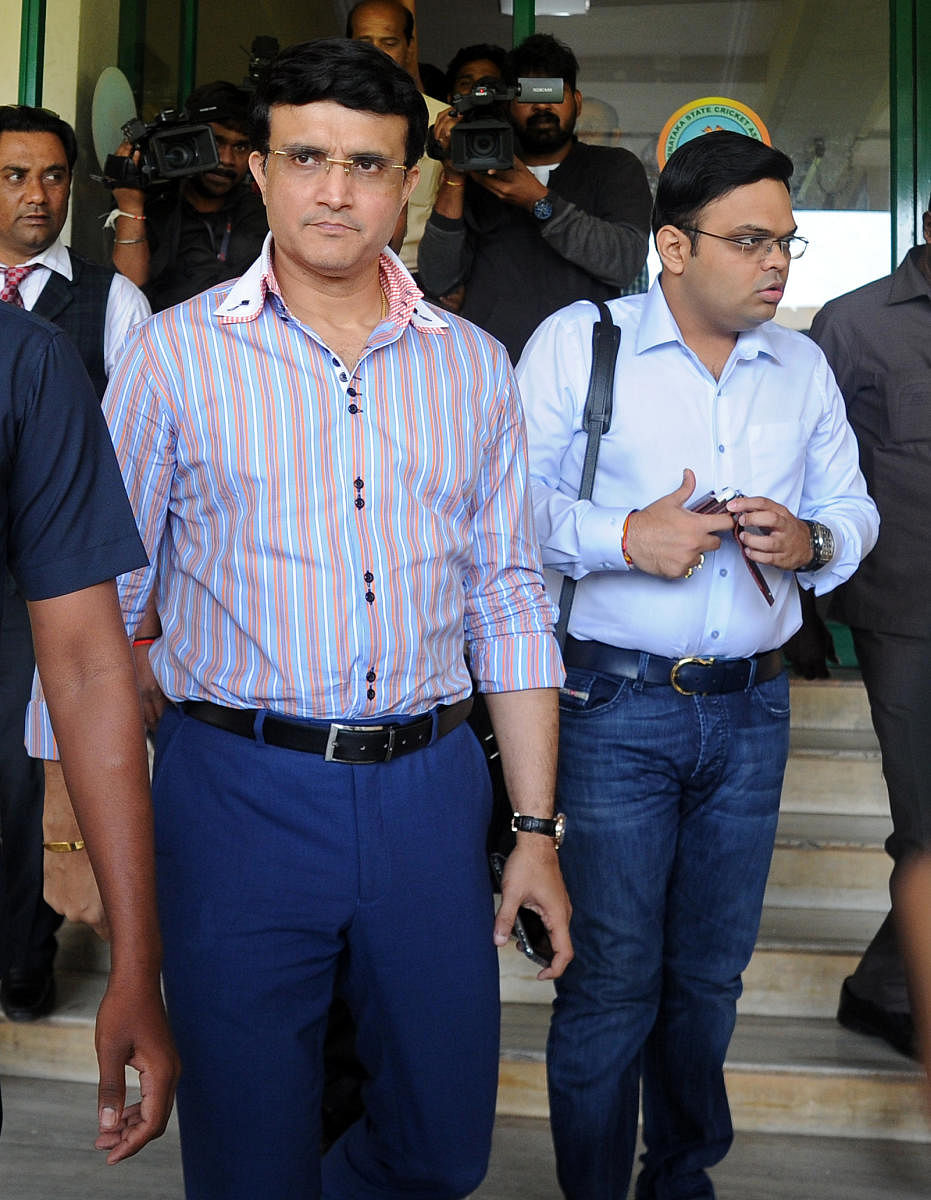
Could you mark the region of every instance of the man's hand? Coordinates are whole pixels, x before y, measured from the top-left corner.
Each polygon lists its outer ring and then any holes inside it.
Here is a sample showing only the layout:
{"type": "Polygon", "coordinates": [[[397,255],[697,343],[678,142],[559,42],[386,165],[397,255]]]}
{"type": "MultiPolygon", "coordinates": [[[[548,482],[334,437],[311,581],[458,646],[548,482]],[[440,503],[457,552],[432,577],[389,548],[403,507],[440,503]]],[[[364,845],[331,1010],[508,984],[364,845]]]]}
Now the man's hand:
{"type": "Polygon", "coordinates": [[[170,1114],[180,1070],[178,1058],[174,1050],[157,982],[123,981],[115,968],[98,1013],[96,1043],[99,1067],[98,1110],[99,1134],[95,1142],[95,1148],[108,1151],[107,1162],[113,1164],[134,1154],[148,1142],[163,1133],[170,1114]],[[125,1063],[139,1072],[140,1101],[125,1107],[125,1063]]]}
{"type": "Polygon", "coordinates": [[[571,906],[563,883],[554,842],[544,835],[531,833],[517,834],[517,845],[508,857],[502,881],[502,901],[495,919],[494,934],[495,945],[506,945],[511,933],[518,909],[522,904],[539,914],[550,937],[554,952],[552,964],[539,972],[536,979],[543,980],[559,977],[572,959],[573,953],[569,932],[571,906]]]}
{"type": "MultiPolygon", "coordinates": [[[[116,208],[142,216],[144,209],[145,193],[142,189],[127,187],[115,187],[112,192],[116,208]]],[[[139,151],[134,150],[133,145],[128,141],[124,140],[114,152],[116,156],[132,159],[134,163],[138,166],[141,157],[139,151]]]]}
{"type": "MultiPolygon", "coordinates": [[[[95,876],[86,850],[68,852],[44,852],[44,896],[50,906],[69,920],[89,925],[102,940],[109,941],[110,932],[95,876]]],[[[43,837],[45,841],[75,841],[81,839],[81,833],[75,818],[59,761],[45,761],[45,803],[43,821],[43,837]]]]}
{"type": "Polygon", "coordinates": [[[684,506],[694,492],[696,480],[692,469],[684,468],[682,483],[676,490],[658,499],[640,511],[631,513],[628,522],[627,549],[635,567],[640,571],[670,579],[681,578],[701,564],[701,555],[717,550],[721,543],[717,533],[732,530],[734,521],[728,513],[701,515],[688,511],[684,506]]]}
{"type": "Polygon", "coordinates": [[[795,516],[784,506],[764,497],[741,497],[728,502],[727,509],[738,518],[738,537],[746,549],[748,558],[762,564],[775,566],[784,570],[793,571],[809,562],[812,557],[811,533],[807,524],[795,516]]]}
{"type": "Polygon", "coordinates": [[[441,112],[437,117],[432,128],[432,136],[444,154],[444,161],[449,159],[452,130],[461,119],[455,109],[450,108],[441,112]]]}
{"type": "Polygon", "coordinates": [[[149,655],[150,645],[133,645],[133,655],[139,691],[146,728],[149,733],[154,733],[168,702],[155,677],[150,664],[149,655]]]}
{"type": "Polygon", "coordinates": [[[508,170],[490,170],[486,172],[470,172],[471,178],[506,203],[531,211],[535,203],[547,195],[548,190],[519,158],[515,158],[513,167],[508,170]]]}

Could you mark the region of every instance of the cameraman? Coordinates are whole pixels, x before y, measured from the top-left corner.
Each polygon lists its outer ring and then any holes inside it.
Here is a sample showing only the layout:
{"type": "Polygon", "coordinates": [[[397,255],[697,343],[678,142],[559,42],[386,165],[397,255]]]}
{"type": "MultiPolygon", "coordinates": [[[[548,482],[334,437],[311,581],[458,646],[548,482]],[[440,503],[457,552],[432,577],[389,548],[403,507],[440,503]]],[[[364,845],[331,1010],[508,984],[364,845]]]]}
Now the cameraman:
{"type": "MultiPolygon", "coordinates": [[[[194,89],[184,107],[192,122],[197,122],[203,112],[214,134],[220,163],[202,174],[187,176],[179,184],[148,193],[135,188],[117,187],[113,192],[116,209],[113,266],[145,290],[154,311],[165,309],[227,279],[238,277],[257,258],[267,231],[264,205],[252,186],[247,161],[252,148],[248,131],[249,93],[231,83],[220,80],[194,89]]],[[[126,142],[116,153],[129,156],[134,149],[126,142]]]]}
{"type": "MultiPolygon", "coordinates": [[[[529,37],[509,55],[510,83],[520,76],[564,79],[564,99],[559,103],[510,101],[507,113],[519,147],[512,169],[462,173],[445,161],[443,181],[421,242],[418,262],[421,286],[432,296],[442,296],[464,283],[466,288],[461,314],[501,339],[515,363],[530,333],[550,313],[578,299],[615,298],[637,275],[645,261],[652,202],[644,170],[638,159],[626,149],[589,146],[575,139],[574,130],[583,102],[576,85],[578,63],[570,49],[548,34],[529,37]]],[[[437,119],[433,134],[448,154],[450,133],[461,117],[447,113],[437,119]]]]}

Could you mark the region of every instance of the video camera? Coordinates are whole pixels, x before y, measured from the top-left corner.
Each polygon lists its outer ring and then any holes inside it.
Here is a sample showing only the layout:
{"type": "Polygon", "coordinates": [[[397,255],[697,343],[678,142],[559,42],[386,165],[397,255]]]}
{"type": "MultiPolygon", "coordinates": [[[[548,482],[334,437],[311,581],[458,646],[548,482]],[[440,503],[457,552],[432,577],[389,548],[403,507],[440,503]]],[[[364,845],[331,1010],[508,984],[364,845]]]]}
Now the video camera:
{"type": "MultiPolygon", "coordinates": [[[[171,180],[210,170],[220,163],[213,131],[209,124],[192,122],[187,112],[166,109],[156,115],[152,122],[146,123],[136,118],[121,126],[125,139],[132,143],[134,155],[129,157],[111,154],[107,156],[102,181],[111,187],[146,189],[171,180]],[[138,151],[138,161],[134,160],[138,151]]],[[[214,109],[198,109],[197,116],[203,121],[214,109]]]]}
{"type": "MultiPolygon", "coordinates": [[[[514,165],[514,135],[512,126],[506,118],[506,106],[512,99],[522,103],[561,103],[564,97],[564,81],[560,78],[520,77],[516,86],[510,86],[500,79],[488,77],[478,81],[470,93],[454,96],[451,104],[462,118],[451,130],[449,157],[451,166],[460,171],[508,170],[514,165]],[[490,109],[494,115],[484,116],[490,109]]],[[[448,157],[430,133],[427,154],[442,161],[448,157]]]]}

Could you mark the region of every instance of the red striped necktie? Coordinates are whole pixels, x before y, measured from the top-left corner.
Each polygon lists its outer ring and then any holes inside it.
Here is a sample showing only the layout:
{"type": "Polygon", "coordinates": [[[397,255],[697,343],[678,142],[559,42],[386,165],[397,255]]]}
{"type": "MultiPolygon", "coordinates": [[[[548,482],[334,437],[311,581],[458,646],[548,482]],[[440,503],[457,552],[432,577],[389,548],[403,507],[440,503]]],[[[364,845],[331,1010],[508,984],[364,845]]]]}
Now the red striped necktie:
{"type": "Polygon", "coordinates": [[[0,300],[5,301],[17,307],[23,308],[24,304],[19,289],[19,283],[34,269],[34,265],[5,267],[5,281],[3,287],[0,291],[0,300]]]}

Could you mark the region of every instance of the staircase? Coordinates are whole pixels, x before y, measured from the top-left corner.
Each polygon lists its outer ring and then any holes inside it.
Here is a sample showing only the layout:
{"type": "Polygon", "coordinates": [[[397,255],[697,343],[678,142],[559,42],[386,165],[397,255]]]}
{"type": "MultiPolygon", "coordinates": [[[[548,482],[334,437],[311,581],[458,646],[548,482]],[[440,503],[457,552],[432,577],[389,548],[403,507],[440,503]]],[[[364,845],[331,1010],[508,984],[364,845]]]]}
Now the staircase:
{"type": "MultiPolygon", "coordinates": [[[[889,825],[887,802],[865,696],[856,673],[839,671],[829,682],[792,682],[793,736],[776,846],[757,949],[745,976],[737,1029],[727,1062],[728,1086],[736,1129],[756,1132],[931,1142],[920,1069],[881,1042],[841,1030],[834,1019],[839,989],[886,912],[889,864],[882,847],[889,825]]],[[[58,974],[59,1006],[51,1018],[34,1024],[13,1024],[0,1019],[0,1074],[94,1082],[93,1017],[103,989],[108,952],[86,930],[68,925],[63,929],[58,974]]],[[[510,945],[501,950],[503,1037],[498,1107],[501,1116],[547,1116],[544,1051],[552,986],[536,982],[534,967],[510,945]]]]}
{"type": "MultiPolygon", "coordinates": [[[[890,863],[882,847],[891,826],[876,741],[862,684],[856,672],[841,670],[828,681],[792,682],[792,739],[774,855],[756,950],[746,973],[726,1073],[735,1129],[746,1131],[931,1142],[921,1071],[880,1041],[847,1032],[834,1020],[840,989],[887,910],[890,863]]],[[[508,945],[500,953],[504,1007],[502,1056],[498,1108],[503,1115],[547,1116],[544,1049],[552,986],[535,981],[535,967],[508,945]]]]}

